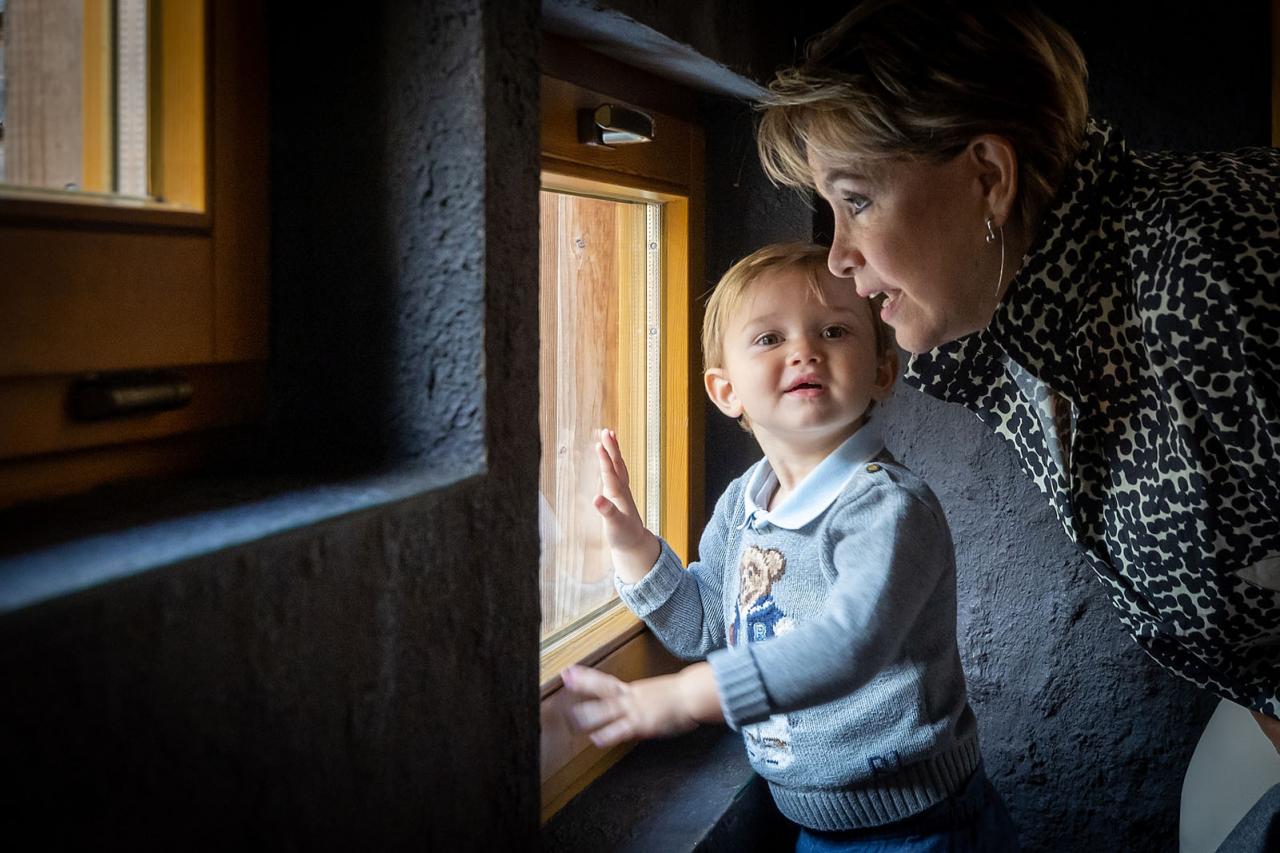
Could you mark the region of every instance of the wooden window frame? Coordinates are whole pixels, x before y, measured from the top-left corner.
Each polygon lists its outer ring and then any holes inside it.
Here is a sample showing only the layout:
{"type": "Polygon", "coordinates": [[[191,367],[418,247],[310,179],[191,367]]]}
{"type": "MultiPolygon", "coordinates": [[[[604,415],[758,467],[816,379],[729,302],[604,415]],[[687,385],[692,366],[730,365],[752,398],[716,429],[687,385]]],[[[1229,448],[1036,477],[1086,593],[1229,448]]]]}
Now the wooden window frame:
{"type": "MultiPolygon", "coordinates": [[[[703,419],[700,342],[703,259],[703,134],[695,122],[692,94],[549,35],[545,37],[543,50],[541,163],[545,188],[664,204],[664,343],[661,391],[665,404],[662,417],[663,496],[660,514],[663,537],[684,560],[691,559],[702,520],[703,469],[701,442],[703,419]],[[610,102],[637,109],[655,117],[655,142],[606,150],[577,142],[576,112],[610,102]]],[[[619,604],[572,638],[550,649],[541,659],[542,787],[543,822],[626,753],[628,745],[601,751],[569,727],[565,713],[570,702],[557,673],[572,662],[592,665],[627,681],[674,671],[681,666],[625,607],[619,604]]]]}
{"type": "MultiPolygon", "coordinates": [[[[268,196],[265,8],[255,0],[151,0],[155,24],[150,37],[155,62],[150,89],[153,152],[149,178],[154,200],[0,187],[0,257],[6,257],[5,287],[0,288],[0,482],[0,507],[81,490],[116,479],[167,475],[204,466],[229,445],[224,428],[256,422],[265,410],[268,312],[268,196]],[[64,405],[74,382],[89,374],[162,369],[180,370],[196,390],[187,408],[97,422],[74,421],[64,405]]],[[[86,170],[101,170],[102,116],[87,115],[86,170]]],[[[91,91],[102,89],[101,73],[85,69],[91,91]]],[[[101,69],[103,56],[90,55],[85,65],[101,69]]]]}

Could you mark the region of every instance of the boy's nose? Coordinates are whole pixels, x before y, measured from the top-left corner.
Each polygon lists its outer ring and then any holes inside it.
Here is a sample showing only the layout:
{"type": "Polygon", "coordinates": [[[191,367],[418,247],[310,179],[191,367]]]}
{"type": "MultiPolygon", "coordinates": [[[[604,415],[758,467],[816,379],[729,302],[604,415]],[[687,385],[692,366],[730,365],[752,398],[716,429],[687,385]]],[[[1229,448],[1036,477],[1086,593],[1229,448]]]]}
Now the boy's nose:
{"type": "Polygon", "coordinates": [[[812,363],[820,360],[820,352],[818,348],[814,346],[806,340],[802,340],[795,346],[790,355],[789,361],[793,364],[812,363]]]}

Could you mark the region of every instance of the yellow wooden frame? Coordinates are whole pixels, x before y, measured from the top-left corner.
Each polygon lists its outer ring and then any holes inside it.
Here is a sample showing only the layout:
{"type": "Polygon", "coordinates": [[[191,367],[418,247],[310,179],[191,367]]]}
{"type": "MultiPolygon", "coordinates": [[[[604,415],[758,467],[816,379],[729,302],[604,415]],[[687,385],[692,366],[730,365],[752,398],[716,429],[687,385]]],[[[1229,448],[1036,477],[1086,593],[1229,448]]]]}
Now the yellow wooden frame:
{"type": "MultiPolygon", "coordinates": [[[[633,72],[625,69],[616,75],[593,74],[591,85],[543,76],[542,166],[544,188],[606,198],[662,203],[664,210],[664,269],[662,399],[677,404],[664,406],[662,419],[663,483],[660,517],[664,537],[685,561],[694,558],[693,534],[701,529],[702,483],[701,437],[703,416],[699,336],[701,324],[699,297],[703,275],[702,234],[702,182],[703,142],[700,127],[670,114],[629,103],[653,116],[658,129],[654,143],[610,150],[581,145],[576,138],[576,111],[603,102],[629,104],[616,93],[627,91],[633,72]]],[[[620,602],[578,632],[545,650],[541,662],[542,728],[542,814],[544,822],[627,751],[626,745],[602,752],[572,730],[563,714],[569,702],[557,673],[573,662],[592,665],[626,680],[672,672],[681,666],[620,602]]],[[[563,70],[581,63],[559,63],[563,70]]],[[[653,91],[652,78],[642,82],[653,91]]]]}
{"type": "Polygon", "coordinates": [[[206,55],[208,14],[204,0],[151,0],[154,17],[153,77],[151,103],[151,137],[153,141],[151,168],[151,194],[162,204],[190,211],[205,211],[208,179],[206,156],[208,145],[206,121],[208,78],[206,55]]]}
{"type": "MultiPolygon", "coordinates": [[[[662,500],[659,515],[663,536],[676,552],[687,559],[691,551],[689,528],[688,408],[694,403],[688,368],[687,343],[689,332],[688,197],[550,172],[543,172],[542,189],[620,200],[660,203],[664,206],[663,242],[665,246],[662,317],[664,340],[661,387],[662,400],[677,403],[664,407],[660,439],[663,451],[662,500]]],[[[578,663],[593,665],[638,633],[642,624],[619,603],[586,627],[542,650],[540,673],[541,690],[544,697],[560,687],[559,672],[568,665],[578,663]]],[[[635,460],[644,456],[634,452],[626,457],[635,460]]],[[[619,430],[620,438],[636,428],[619,430]]],[[[623,328],[633,325],[623,320],[623,328]]]]}
{"type": "Polygon", "coordinates": [[[83,59],[83,90],[82,137],[83,152],[81,189],[90,192],[106,192],[111,178],[113,125],[111,83],[112,78],[110,36],[113,28],[110,16],[112,5],[110,0],[84,0],[83,59]]]}

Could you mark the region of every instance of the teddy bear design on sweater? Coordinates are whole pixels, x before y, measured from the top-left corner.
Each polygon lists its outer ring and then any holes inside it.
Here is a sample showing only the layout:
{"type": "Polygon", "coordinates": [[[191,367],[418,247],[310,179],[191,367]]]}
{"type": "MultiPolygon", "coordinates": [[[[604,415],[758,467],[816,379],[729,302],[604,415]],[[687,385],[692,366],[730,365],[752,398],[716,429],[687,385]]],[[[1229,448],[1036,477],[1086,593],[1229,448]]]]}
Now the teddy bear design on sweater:
{"type": "MultiPolygon", "coordinates": [[[[786,572],[786,559],[780,551],[751,545],[743,553],[739,567],[739,592],[733,621],[728,630],[729,646],[737,646],[740,642],[757,642],[783,635],[795,627],[795,622],[780,609],[772,593],[773,586],[786,572]],[[742,629],[746,637],[738,636],[742,629]]],[[[792,764],[791,737],[787,716],[779,713],[760,723],[743,726],[742,730],[750,760],[783,770],[792,764]]]]}

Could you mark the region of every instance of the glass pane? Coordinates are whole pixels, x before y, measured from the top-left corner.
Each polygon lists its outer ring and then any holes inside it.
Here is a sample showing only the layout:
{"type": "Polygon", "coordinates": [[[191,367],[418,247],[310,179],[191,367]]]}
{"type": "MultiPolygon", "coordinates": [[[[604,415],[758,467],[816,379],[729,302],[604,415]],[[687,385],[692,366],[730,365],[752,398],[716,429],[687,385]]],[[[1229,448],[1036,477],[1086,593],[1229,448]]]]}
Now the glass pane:
{"type": "Polygon", "coordinates": [[[630,468],[632,490],[642,515],[657,499],[646,491],[646,460],[655,444],[646,436],[647,371],[652,354],[648,333],[651,276],[646,265],[652,228],[651,205],[543,191],[541,197],[540,322],[540,428],[542,440],[539,509],[541,539],[542,636],[544,640],[614,600],[612,567],[599,516],[591,503],[601,487],[594,447],[601,426],[614,427],[630,468]]]}
{"type": "Polygon", "coordinates": [[[0,0],[0,184],[30,189],[111,194],[142,198],[148,196],[148,0],[0,0]]]}

